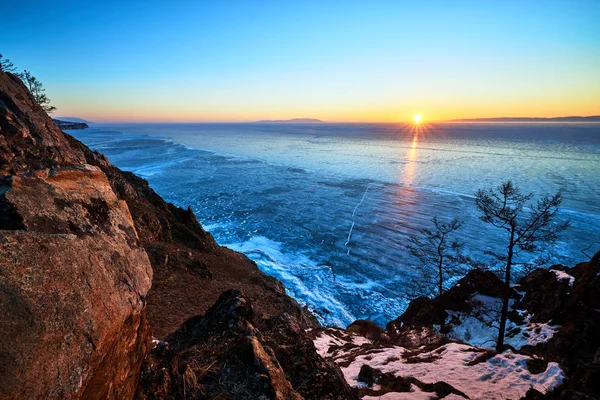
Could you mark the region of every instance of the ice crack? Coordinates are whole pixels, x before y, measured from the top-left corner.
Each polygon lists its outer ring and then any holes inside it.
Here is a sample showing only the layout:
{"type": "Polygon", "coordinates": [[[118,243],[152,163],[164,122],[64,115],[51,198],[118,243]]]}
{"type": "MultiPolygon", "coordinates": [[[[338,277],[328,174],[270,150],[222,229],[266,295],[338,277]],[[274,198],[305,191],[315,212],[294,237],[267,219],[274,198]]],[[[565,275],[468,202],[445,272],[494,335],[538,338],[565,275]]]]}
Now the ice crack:
{"type": "Polygon", "coordinates": [[[364,201],[367,194],[372,183],[369,183],[367,186],[365,191],[361,199],[355,207],[351,216],[352,220],[351,226],[349,230],[347,239],[344,245],[347,249],[347,255],[351,254],[350,253],[350,249],[348,248],[348,244],[350,243],[353,230],[353,229],[355,225],[355,215],[358,208],[363,202],[364,201]]]}

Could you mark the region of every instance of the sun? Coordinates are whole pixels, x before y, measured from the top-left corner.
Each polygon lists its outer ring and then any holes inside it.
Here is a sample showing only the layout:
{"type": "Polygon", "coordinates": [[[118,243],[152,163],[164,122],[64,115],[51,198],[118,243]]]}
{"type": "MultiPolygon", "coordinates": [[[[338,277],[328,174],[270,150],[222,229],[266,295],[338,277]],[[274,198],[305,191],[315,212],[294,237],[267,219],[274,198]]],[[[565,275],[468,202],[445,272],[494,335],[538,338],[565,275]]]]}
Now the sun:
{"type": "Polygon", "coordinates": [[[416,114],[418,115],[415,115],[413,119],[414,119],[415,124],[419,124],[422,120],[422,115],[420,114],[416,114]]]}

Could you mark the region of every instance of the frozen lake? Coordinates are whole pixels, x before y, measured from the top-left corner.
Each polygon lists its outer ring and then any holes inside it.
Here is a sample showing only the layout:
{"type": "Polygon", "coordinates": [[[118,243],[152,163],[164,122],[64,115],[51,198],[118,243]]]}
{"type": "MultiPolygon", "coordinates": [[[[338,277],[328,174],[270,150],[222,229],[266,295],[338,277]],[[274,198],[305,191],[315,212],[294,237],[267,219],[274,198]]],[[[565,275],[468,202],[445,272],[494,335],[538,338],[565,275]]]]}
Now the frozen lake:
{"type": "Polygon", "coordinates": [[[404,247],[408,236],[429,225],[432,215],[444,219],[461,218],[465,223],[459,234],[471,255],[485,261],[483,253],[487,249],[503,250],[502,234],[479,221],[474,202],[474,191],[494,187],[510,178],[524,191],[542,195],[563,192],[564,200],[560,216],[571,220],[571,226],[549,251],[553,262],[572,265],[585,259],[581,251],[593,244],[591,252],[600,248],[600,124],[519,124],[424,124],[418,129],[411,125],[385,124],[144,124],[96,125],[86,130],[69,132],[90,147],[107,155],[112,164],[146,178],[155,190],[167,200],[183,207],[192,206],[202,224],[222,244],[244,253],[257,262],[259,268],[283,281],[290,295],[313,310],[325,325],[345,326],[358,318],[369,318],[382,325],[401,314],[407,304],[405,290],[417,264],[404,247]]]}

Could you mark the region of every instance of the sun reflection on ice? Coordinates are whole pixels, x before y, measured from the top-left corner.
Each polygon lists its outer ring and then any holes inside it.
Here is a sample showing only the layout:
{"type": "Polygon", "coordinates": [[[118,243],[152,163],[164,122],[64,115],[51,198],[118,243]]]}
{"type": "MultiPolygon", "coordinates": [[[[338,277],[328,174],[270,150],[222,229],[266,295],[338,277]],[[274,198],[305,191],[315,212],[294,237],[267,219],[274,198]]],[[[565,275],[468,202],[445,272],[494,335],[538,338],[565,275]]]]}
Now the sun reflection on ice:
{"type": "Polygon", "coordinates": [[[419,114],[414,117],[415,122],[407,126],[410,135],[412,135],[412,139],[408,153],[406,157],[406,162],[404,172],[403,183],[410,186],[414,184],[418,160],[418,150],[419,144],[426,130],[426,126],[421,123],[423,117],[419,114]]]}

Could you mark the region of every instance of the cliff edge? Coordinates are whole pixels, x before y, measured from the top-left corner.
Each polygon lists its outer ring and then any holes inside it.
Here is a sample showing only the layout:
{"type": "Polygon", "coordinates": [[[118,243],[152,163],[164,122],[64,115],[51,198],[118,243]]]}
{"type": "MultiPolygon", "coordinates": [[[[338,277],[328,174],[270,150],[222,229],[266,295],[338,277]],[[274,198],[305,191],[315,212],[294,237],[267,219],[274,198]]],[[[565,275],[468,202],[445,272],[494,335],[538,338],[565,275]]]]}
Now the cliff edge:
{"type": "Polygon", "coordinates": [[[357,399],[335,363],[321,359],[304,330],[319,325],[313,315],[286,294],[282,283],[262,273],[253,262],[243,255],[218,245],[198,222],[193,212],[165,202],[143,179],[112,166],[106,158],[65,133],[43,112],[17,77],[0,71],[0,306],[4,310],[0,317],[0,398],[115,399],[141,398],[164,399],[189,398],[192,390],[197,398],[290,398],[357,399]]]}
{"type": "Polygon", "coordinates": [[[20,80],[10,74],[0,73],[0,309],[0,397],[7,399],[40,398],[131,398],[136,391],[141,365],[148,350],[149,331],[145,316],[146,296],[151,286],[152,270],[147,254],[141,245],[126,203],[118,198],[102,170],[86,163],[83,152],[71,146],[62,132],[36,103],[20,80]]]}

